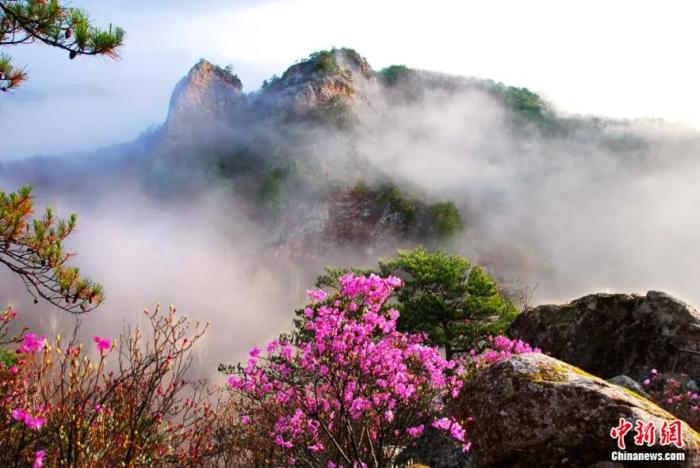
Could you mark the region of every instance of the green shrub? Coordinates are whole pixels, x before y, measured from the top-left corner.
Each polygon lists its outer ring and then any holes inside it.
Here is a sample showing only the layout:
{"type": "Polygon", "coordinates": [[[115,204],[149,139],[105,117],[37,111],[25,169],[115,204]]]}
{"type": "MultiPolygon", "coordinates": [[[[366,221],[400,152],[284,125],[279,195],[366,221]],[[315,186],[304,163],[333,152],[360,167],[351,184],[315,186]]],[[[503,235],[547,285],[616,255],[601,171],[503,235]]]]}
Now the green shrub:
{"type": "Polygon", "coordinates": [[[334,73],[339,71],[339,66],[336,59],[335,55],[334,50],[326,50],[322,51],[318,51],[310,54],[309,59],[315,66],[316,70],[324,74],[329,74],[334,73]]]}
{"type": "Polygon", "coordinates": [[[413,71],[409,68],[404,65],[392,65],[383,69],[379,72],[379,76],[386,85],[391,86],[395,84],[401,80],[409,76],[413,71]]]}
{"type": "MultiPolygon", "coordinates": [[[[373,273],[383,276],[394,275],[404,280],[404,286],[395,291],[391,303],[400,313],[398,328],[402,331],[426,333],[430,344],[444,347],[448,359],[459,353],[464,353],[473,348],[479,348],[488,336],[497,335],[508,327],[517,314],[516,308],[500,291],[495,280],[484,269],[462,256],[448,254],[441,250],[430,252],[421,247],[413,250],[400,250],[397,256],[385,262],[380,262],[377,270],[360,270],[352,268],[328,268],[317,279],[317,287],[333,290],[338,288],[338,279],[348,272],[367,275],[373,273]]],[[[297,320],[297,335],[302,336],[306,332],[298,327],[301,322],[297,320]]],[[[296,313],[301,317],[303,309],[296,313]]]]}
{"type": "Polygon", "coordinates": [[[433,344],[445,347],[448,359],[456,352],[465,352],[474,347],[488,335],[495,334],[507,328],[516,315],[516,308],[502,296],[494,279],[480,267],[471,263],[467,258],[457,255],[450,255],[441,250],[432,253],[422,248],[408,251],[399,251],[398,256],[386,262],[380,262],[379,275],[398,275],[406,284],[396,292],[397,307],[400,313],[399,329],[426,333],[433,344]]]}
{"type": "Polygon", "coordinates": [[[285,182],[288,172],[285,168],[275,168],[265,177],[260,189],[260,198],[263,205],[267,211],[275,213],[281,212],[286,208],[288,200],[285,182]]]}
{"type": "Polygon", "coordinates": [[[390,212],[397,214],[400,216],[402,223],[405,227],[411,226],[415,223],[417,214],[417,208],[418,202],[405,196],[397,186],[391,186],[384,189],[380,196],[380,201],[388,205],[390,212]]]}
{"type": "Polygon", "coordinates": [[[505,105],[517,115],[527,121],[541,123],[546,120],[549,110],[547,105],[540,96],[526,88],[521,88],[503,85],[502,83],[498,83],[491,86],[491,92],[502,99],[505,105]]]}
{"type": "Polygon", "coordinates": [[[440,202],[433,205],[430,208],[431,223],[439,238],[445,238],[451,236],[463,230],[464,224],[461,213],[454,203],[450,201],[451,202],[440,202]]]}

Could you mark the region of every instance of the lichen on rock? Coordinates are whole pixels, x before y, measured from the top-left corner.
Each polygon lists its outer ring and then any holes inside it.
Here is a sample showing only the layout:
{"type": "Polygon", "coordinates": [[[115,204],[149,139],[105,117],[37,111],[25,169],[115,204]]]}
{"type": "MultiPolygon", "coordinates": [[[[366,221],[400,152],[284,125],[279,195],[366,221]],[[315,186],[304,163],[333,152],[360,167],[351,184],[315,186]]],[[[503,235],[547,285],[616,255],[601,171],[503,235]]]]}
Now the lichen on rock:
{"type": "MultiPolygon", "coordinates": [[[[610,461],[611,453],[617,449],[615,440],[610,436],[610,430],[618,424],[619,418],[624,418],[633,423],[637,421],[654,422],[658,432],[664,422],[672,422],[675,417],[639,395],[591,375],[575,367],[542,354],[531,353],[519,355],[491,366],[468,381],[462,391],[458,406],[464,417],[471,416],[474,422],[469,431],[477,464],[481,466],[589,466],[599,462],[610,461]]],[[[633,441],[634,430],[628,433],[626,439],[627,452],[644,451],[658,452],[683,451],[686,455],[686,465],[700,462],[698,434],[683,422],[683,449],[656,444],[653,448],[636,446],[633,441]]]]}

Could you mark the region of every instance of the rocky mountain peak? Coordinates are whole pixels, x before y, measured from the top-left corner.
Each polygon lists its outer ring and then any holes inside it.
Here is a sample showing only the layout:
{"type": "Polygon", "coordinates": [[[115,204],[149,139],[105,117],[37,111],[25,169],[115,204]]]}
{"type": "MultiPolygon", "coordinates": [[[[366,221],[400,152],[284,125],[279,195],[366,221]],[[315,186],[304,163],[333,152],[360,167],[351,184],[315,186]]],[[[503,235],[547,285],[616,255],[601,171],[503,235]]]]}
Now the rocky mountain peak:
{"type": "Polygon", "coordinates": [[[191,127],[202,125],[212,120],[224,121],[229,119],[243,97],[241,80],[229,69],[223,68],[202,59],[190,69],[190,73],[179,81],[174,90],[171,98],[168,116],[165,126],[167,130],[174,133],[185,132],[191,127]]]}
{"type": "Polygon", "coordinates": [[[370,94],[377,84],[377,77],[368,62],[354,50],[345,48],[338,49],[334,49],[314,52],[306,59],[289,67],[281,77],[274,77],[263,85],[263,96],[277,108],[290,110],[294,116],[306,115],[314,111],[327,109],[371,104],[370,94]]]}

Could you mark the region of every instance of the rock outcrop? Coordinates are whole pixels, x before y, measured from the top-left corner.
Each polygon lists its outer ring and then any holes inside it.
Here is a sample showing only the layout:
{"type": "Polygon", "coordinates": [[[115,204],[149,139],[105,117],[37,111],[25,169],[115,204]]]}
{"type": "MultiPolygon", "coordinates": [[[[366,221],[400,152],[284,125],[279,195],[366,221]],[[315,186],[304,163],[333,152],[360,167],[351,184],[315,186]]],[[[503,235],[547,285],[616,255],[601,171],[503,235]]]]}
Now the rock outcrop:
{"type": "Polygon", "coordinates": [[[173,135],[189,135],[194,128],[205,127],[217,122],[224,123],[229,121],[244,100],[241,82],[236,75],[203,59],[202,58],[176,86],[171,97],[168,116],[164,126],[167,133],[173,135]]]}
{"type": "MultiPolygon", "coordinates": [[[[532,353],[519,355],[490,367],[467,382],[461,394],[460,407],[474,422],[468,431],[478,466],[521,467],[552,467],[557,466],[586,467],[611,461],[611,453],[618,450],[616,442],[610,435],[611,429],[617,426],[621,417],[635,424],[637,420],[653,422],[658,432],[665,422],[673,422],[676,418],[639,395],[586,373],[579,369],[545,355],[532,353]]],[[[660,444],[660,433],[655,434],[657,443],[651,447],[635,445],[633,439],[635,432],[633,427],[625,437],[626,453],[641,452],[665,453],[670,452],[685,452],[685,462],[674,465],[672,462],[646,463],[645,466],[698,466],[700,462],[700,445],[697,433],[682,422],[683,448],[660,444]]]]}
{"type": "Polygon", "coordinates": [[[314,117],[316,113],[329,111],[340,113],[371,105],[371,99],[368,95],[377,84],[376,75],[366,60],[351,49],[333,49],[312,54],[309,58],[289,67],[281,77],[274,79],[264,87],[263,92],[259,99],[261,104],[268,105],[276,111],[296,117],[314,117]]]}
{"type": "Polygon", "coordinates": [[[700,376],[700,313],[689,305],[662,292],[650,291],[646,295],[626,294],[595,294],[586,296],[564,305],[544,305],[527,310],[518,316],[510,328],[509,336],[521,339],[561,360],[579,367],[605,379],[620,375],[626,375],[638,381],[646,377],[653,368],[666,372],[677,373],[684,372],[697,381],[700,376]]]}
{"type": "Polygon", "coordinates": [[[623,375],[619,375],[609,379],[607,379],[608,382],[618,386],[623,387],[636,393],[644,397],[645,398],[649,399],[650,395],[648,394],[640,383],[627,376],[623,375]]]}

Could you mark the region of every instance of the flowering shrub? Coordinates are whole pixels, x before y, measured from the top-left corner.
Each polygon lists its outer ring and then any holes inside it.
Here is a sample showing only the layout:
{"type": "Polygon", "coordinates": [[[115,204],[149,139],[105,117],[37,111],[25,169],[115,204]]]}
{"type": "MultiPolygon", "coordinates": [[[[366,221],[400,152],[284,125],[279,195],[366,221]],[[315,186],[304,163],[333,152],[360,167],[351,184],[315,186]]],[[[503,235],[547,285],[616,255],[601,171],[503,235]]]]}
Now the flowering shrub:
{"type": "Polygon", "coordinates": [[[0,315],[0,343],[5,345],[5,358],[0,365],[0,466],[26,465],[113,466],[148,466],[152,464],[186,466],[200,465],[213,448],[215,415],[210,392],[200,384],[184,380],[190,363],[190,350],[207,328],[197,326],[193,332],[184,317],[176,317],[174,308],[165,314],[158,309],[146,313],[152,333],[146,344],[138,327],[116,340],[94,336],[92,345],[98,353],[88,353],[73,341],[64,345],[59,336],[51,345],[46,338],[22,331],[17,336],[9,337],[9,326],[16,314],[9,310],[0,315]],[[11,345],[17,348],[11,355],[7,350],[11,345]],[[88,354],[98,354],[96,360],[89,359],[88,354]]]}
{"type": "Polygon", "coordinates": [[[506,336],[501,335],[487,338],[487,347],[481,353],[477,353],[473,348],[470,352],[468,361],[465,364],[466,367],[478,370],[498,362],[508,359],[514,355],[526,353],[542,353],[539,348],[532,348],[529,344],[517,339],[511,339],[506,336]]]}
{"type": "Polygon", "coordinates": [[[445,401],[457,395],[461,387],[457,363],[443,359],[437,349],[424,345],[422,335],[396,332],[396,321],[400,313],[384,306],[387,299],[402,282],[397,277],[359,276],[348,274],[340,278],[340,291],[329,299],[323,290],[309,291],[313,303],[305,309],[302,326],[309,332],[295,343],[282,339],[272,341],[267,347],[265,357],[257,346],[251,350],[245,366],[240,365],[228,381],[236,396],[237,425],[232,430],[243,444],[248,443],[248,464],[265,466],[296,464],[333,467],[340,466],[385,466],[400,450],[422,434],[427,424],[442,430],[469,449],[469,445],[461,422],[445,414],[445,401]]]}
{"type": "MultiPolygon", "coordinates": [[[[502,333],[516,317],[517,310],[510,300],[502,294],[494,278],[482,268],[461,255],[451,255],[441,250],[432,252],[420,247],[413,250],[399,250],[397,256],[385,262],[381,261],[376,271],[381,277],[396,276],[405,279],[405,284],[395,292],[389,303],[402,313],[397,323],[398,330],[410,333],[426,333],[426,344],[444,348],[447,359],[466,353],[473,347],[477,346],[488,336],[502,333]]],[[[317,286],[337,290],[339,278],[348,272],[368,274],[372,271],[349,270],[345,268],[326,268],[326,272],[317,279],[317,286]]],[[[296,321],[297,332],[302,333],[300,321],[296,321]]],[[[297,315],[303,318],[303,310],[298,310],[297,315]]]]}
{"type": "Polygon", "coordinates": [[[664,376],[655,369],[652,369],[649,376],[642,382],[645,389],[655,403],[686,422],[695,430],[700,430],[700,398],[696,386],[694,391],[690,389],[688,383],[688,377],[685,373],[675,377],[668,376],[664,376]]]}

